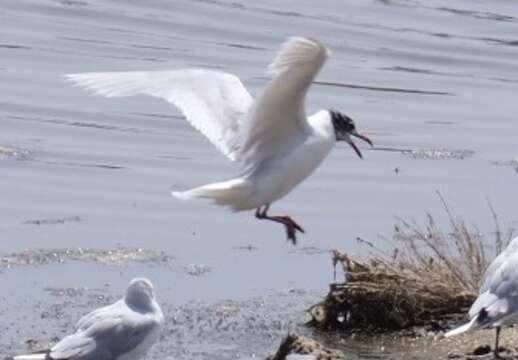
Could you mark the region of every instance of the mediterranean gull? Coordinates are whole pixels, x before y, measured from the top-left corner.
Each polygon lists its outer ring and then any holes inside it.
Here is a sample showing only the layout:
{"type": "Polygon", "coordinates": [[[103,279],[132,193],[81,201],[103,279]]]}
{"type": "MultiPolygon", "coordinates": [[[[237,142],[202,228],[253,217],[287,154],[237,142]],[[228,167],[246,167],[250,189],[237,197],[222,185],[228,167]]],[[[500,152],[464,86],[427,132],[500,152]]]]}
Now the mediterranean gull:
{"type": "Polygon", "coordinates": [[[285,226],[288,240],[296,244],[296,231],[305,232],[290,216],[274,216],[267,214],[271,203],[283,197],[314,171],[329,153],[336,141],[346,141],[361,159],[362,155],[350,136],[354,136],[372,145],[370,139],[358,133],[352,119],[339,111],[322,110],[306,118],[305,101],[306,94],[315,77],[330,55],[330,50],[317,40],[303,37],[291,37],[284,43],[268,69],[273,78],[254,100],[237,76],[228,73],[212,70],[194,68],[169,71],[146,71],[83,73],[65,75],[69,80],[106,97],[121,97],[144,94],[162,98],[179,108],[187,120],[232,161],[239,161],[243,168],[242,174],[235,178],[194,188],[190,190],[171,193],[179,199],[205,198],[236,211],[256,209],[255,218],[279,222],[285,226]]]}
{"type": "Polygon", "coordinates": [[[157,340],[164,320],[162,312],[155,298],[152,283],[146,278],[135,278],[130,283],[123,298],[112,304],[98,309],[82,317],[76,325],[75,332],[67,336],[49,349],[30,354],[14,356],[14,360],[135,360],[144,356],[148,350],[157,340]]]}

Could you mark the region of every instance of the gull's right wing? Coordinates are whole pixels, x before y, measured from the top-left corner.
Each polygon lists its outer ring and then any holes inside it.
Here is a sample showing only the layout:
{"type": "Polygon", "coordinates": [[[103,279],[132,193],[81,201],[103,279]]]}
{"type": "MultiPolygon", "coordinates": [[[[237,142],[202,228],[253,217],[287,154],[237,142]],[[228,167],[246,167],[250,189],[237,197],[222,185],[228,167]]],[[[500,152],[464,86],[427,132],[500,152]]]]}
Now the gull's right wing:
{"type": "Polygon", "coordinates": [[[123,97],[141,94],[145,94],[164,99],[179,108],[190,124],[204,135],[224,154],[232,161],[240,159],[240,141],[238,133],[238,129],[252,102],[252,98],[238,77],[231,74],[212,70],[196,69],[185,69],[174,71],[145,71],[82,73],[65,75],[68,79],[78,85],[92,90],[96,93],[108,97],[123,97]]]}

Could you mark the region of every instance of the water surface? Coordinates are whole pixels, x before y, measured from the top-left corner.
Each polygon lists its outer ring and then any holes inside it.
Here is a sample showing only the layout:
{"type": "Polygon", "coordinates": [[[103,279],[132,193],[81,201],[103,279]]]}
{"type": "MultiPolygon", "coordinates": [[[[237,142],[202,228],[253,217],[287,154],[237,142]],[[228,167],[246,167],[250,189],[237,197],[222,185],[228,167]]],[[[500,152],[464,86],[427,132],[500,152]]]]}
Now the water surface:
{"type": "MultiPolygon", "coordinates": [[[[0,226],[3,254],[38,248],[52,249],[70,247],[114,248],[120,245],[159,250],[175,258],[171,267],[140,263],[123,267],[78,262],[6,269],[0,274],[2,323],[0,348],[25,349],[24,340],[31,337],[43,340],[62,335],[80,313],[122,293],[125,283],[134,275],[147,275],[155,282],[160,301],[168,308],[197,308],[199,302],[214,310],[224,301],[241,302],[242,308],[267,319],[265,332],[248,331],[244,319],[221,336],[193,336],[191,343],[172,340],[188,332],[185,323],[178,323],[175,334],[166,335],[151,357],[157,357],[228,359],[253,353],[261,356],[274,349],[281,334],[305,321],[304,307],[325,293],[332,274],[328,250],[335,247],[361,254],[366,250],[355,242],[357,235],[385,246],[380,237],[390,236],[396,217],[421,219],[426,210],[438,215],[438,221],[446,220],[436,190],[440,190],[452,208],[488,234],[494,229],[486,201],[493,203],[504,228],[516,226],[517,173],[511,165],[517,155],[518,15],[515,1],[441,0],[420,1],[404,0],[308,1],[132,0],[0,0],[0,146],[16,153],[0,152],[0,226]],[[364,148],[363,162],[345,145],[340,143],[316,173],[288,196],[273,205],[272,211],[289,213],[307,229],[296,249],[284,240],[284,231],[279,225],[256,221],[250,213],[233,214],[201,202],[183,203],[169,196],[170,189],[184,189],[229,177],[240,170],[224,158],[166,102],[143,96],[119,99],[95,97],[62,81],[61,74],[92,71],[155,70],[199,66],[236,73],[254,95],[268,82],[264,70],[285,37],[292,35],[315,36],[334,51],[307,98],[308,113],[324,108],[340,109],[355,119],[358,128],[374,139],[377,149],[364,148]],[[81,293],[68,302],[67,321],[41,315],[65,300],[48,293],[47,288],[99,288],[104,298],[93,301],[81,293]],[[416,151],[440,148],[471,153],[470,157],[434,159],[405,156],[400,150],[416,151]],[[184,268],[191,264],[207,266],[210,271],[195,277],[184,268]],[[253,303],[265,297],[274,303],[262,314],[253,303]],[[81,221],[39,221],[77,218],[81,221]]],[[[345,344],[354,357],[404,357],[401,353],[370,347],[364,350],[345,344]]],[[[176,325],[169,312],[170,329],[176,325]]]]}

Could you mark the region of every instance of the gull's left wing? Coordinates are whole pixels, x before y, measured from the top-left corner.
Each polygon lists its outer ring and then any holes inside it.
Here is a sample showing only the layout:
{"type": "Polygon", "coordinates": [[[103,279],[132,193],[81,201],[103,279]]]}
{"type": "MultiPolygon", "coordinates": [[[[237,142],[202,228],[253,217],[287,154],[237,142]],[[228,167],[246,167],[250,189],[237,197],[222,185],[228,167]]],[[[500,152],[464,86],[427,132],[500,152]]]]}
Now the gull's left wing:
{"type": "Polygon", "coordinates": [[[291,37],[284,43],[268,69],[274,77],[254,103],[248,118],[240,131],[243,137],[242,157],[249,162],[256,162],[280,152],[289,147],[308,129],[305,110],[305,96],[316,75],[330,55],[330,50],[317,40],[301,37],[291,37]]]}

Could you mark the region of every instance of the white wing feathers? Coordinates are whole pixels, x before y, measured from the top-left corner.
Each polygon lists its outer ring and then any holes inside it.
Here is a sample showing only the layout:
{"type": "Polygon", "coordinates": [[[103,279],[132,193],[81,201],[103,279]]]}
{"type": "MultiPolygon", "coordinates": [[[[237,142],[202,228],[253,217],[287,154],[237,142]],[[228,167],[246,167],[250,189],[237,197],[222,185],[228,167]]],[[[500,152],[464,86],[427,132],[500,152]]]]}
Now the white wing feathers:
{"type": "Polygon", "coordinates": [[[244,125],[243,134],[246,134],[242,150],[244,158],[258,160],[259,156],[264,159],[289,147],[293,146],[293,141],[299,141],[307,130],[308,126],[305,110],[305,96],[310,85],[330,54],[329,50],[322,44],[315,40],[299,37],[292,37],[282,44],[280,50],[272,63],[268,66],[269,73],[275,76],[256,100],[250,117],[244,125]]]}
{"type": "Polygon", "coordinates": [[[255,163],[287,148],[295,141],[300,141],[301,137],[308,128],[305,112],[305,95],[314,78],[330,54],[330,50],[316,40],[300,37],[292,37],[285,42],[268,69],[274,77],[254,103],[250,95],[238,78],[231,74],[211,70],[189,69],[174,71],[84,73],[66,75],[66,77],[77,85],[85,87],[107,97],[121,97],[144,94],[162,98],[178,107],[190,123],[203,134],[224,154],[231,160],[238,160],[248,163],[255,163]]]}
{"type": "Polygon", "coordinates": [[[277,76],[287,71],[303,67],[307,67],[314,71],[313,77],[322,66],[326,60],[331,55],[331,51],[318,41],[312,39],[301,37],[290,37],[287,41],[282,44],[280,49],[273,61],[268,67],[268,72],[272,75],[277,76]]]}
{"type": "Polygon", "coordinates": [[[146,94],[164,99],[178,107],[189,122],[194,127],[207,137],[217,148],[231,160],[239,160],[239,126],[247,112],[252,102],[252,98],[239,79],[234,75],[217,71],[197,69],[186,69],[177,71],[123,72],[109,72],[70,74],[65,76],[77,85],[93,90],[98,94],[108,97],[124,97],[139,94],[146,94]]]}

